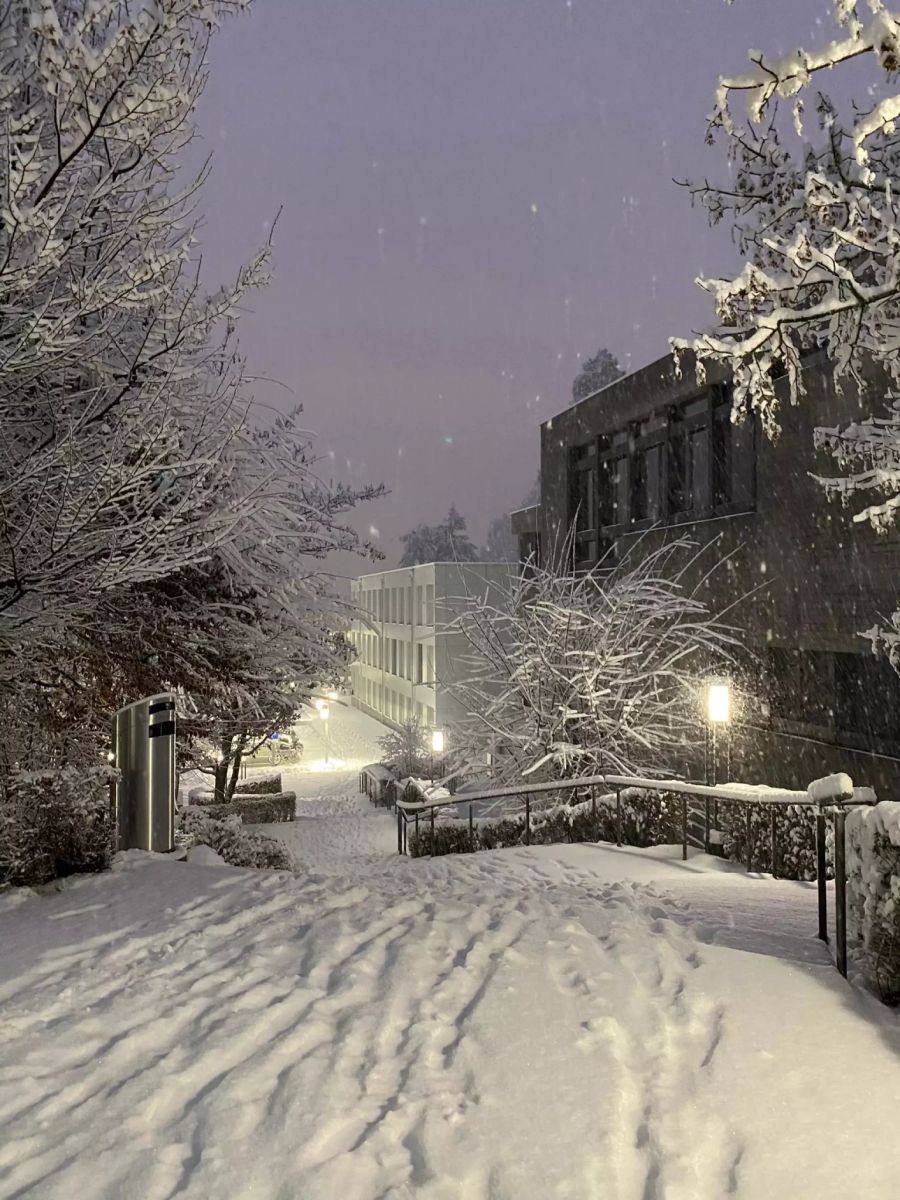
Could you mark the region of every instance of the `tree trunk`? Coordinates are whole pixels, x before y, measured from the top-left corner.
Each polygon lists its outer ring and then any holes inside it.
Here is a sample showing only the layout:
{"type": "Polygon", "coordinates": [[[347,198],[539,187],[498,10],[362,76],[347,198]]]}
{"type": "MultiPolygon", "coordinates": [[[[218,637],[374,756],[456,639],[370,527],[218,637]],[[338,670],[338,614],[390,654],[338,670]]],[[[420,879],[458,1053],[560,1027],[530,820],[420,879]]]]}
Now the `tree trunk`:
{"type": "Polygon", "coordinates": [[[237,740],[234,746],[233,751],[232,769],[227,787],[227,798],[229,802],[232,799],[237,785],[239,775],[239,771],[246,745],[246,737],[242,734],[237,740]]]}
{"type": "Polygon", "coordinates": [[[220,757],[216,764],[214,788],[215,803],[224,803],[226,799],[228,773],[231,754],[231,739],[226,737],[222,739],[220,746],[220,757]]]}

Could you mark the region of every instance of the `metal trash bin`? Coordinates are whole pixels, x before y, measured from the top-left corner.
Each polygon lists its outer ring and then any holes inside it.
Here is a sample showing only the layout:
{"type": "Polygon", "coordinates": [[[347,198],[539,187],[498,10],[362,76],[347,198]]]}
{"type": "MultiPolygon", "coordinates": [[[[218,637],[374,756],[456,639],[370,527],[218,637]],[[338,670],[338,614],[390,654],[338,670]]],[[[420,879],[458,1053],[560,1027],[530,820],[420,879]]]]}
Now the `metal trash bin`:
{"type": "Polygon", "coordinates": [[[175,699],[172,694],[164,693],[139,700],[117,711],[114,728],[114,756],[120,776],[115,786],[114,809],[120,850],[135,848],[165,853],[174,849],[175,776],[175,699]]]}

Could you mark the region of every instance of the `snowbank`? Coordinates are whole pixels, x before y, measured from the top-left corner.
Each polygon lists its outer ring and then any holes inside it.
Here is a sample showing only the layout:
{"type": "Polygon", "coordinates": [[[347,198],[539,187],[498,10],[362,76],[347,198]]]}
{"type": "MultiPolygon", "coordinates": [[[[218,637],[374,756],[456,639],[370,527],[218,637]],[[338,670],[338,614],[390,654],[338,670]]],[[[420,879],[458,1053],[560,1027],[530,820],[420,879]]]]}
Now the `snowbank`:
{"type": "Polygon", "coordinates": [[[882,802],[872,806],[852,810],[847,816],[848,936],[862,946],[866,972],[870,982],[885,1001],[892,1003],[900,1002],[900,802],[882,802]]]}

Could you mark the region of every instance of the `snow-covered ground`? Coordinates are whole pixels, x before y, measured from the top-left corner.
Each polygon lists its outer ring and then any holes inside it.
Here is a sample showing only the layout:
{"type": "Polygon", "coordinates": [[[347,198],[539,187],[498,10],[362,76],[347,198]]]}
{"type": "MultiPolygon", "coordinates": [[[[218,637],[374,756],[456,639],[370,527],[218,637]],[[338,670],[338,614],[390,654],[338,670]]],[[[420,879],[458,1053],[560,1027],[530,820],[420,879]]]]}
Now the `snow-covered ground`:
{"type": "Polygon", "coordinates": [[[900,1176],[896,1123],[900,1090],[900,1026],[896,1017],[841,981],[816,941],[814,893],[803,885],[749,878],[701,855],[682,865],[673,849],[644,852],[592,846],[538,847],[416,862],[395,856],[392,819],[355,795],[356,768],[370,758],[375,722],[346,711],[332,722],[333,751],[348,767],[293,775],[301,819],[283,828],[303,863],[297,876],[188,865],[136,852],[122,857],[111,874],[81,878],[42,893],[0,897],[0,1196],[115,1198],[245,1197],[263,1200],[687,1200],[894,1197],[900,1176]]]}

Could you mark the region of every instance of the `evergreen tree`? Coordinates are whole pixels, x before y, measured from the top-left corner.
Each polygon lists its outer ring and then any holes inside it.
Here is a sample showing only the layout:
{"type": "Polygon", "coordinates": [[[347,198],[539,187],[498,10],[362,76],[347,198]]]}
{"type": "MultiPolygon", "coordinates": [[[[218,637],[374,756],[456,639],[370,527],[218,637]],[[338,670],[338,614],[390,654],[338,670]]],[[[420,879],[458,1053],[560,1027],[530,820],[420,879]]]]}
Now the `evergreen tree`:
{"type": "Polygon", "coordinates": [[[451,506],[446,519],[436,526],[421,525],[399,538],[405,547],[399,566],[410,566],[433,562],[468,562],[477,561],[479,557],[478,550],[467,534],[465,520],[453,504],[451,506]]]}
{"type": "Polygon", "coordinates": [[[615,356],[603,346],[596,354],[583,362],[580,371],[573,381],[571,406],[593,394],[624,376],[625,373],[615,356]]]}

